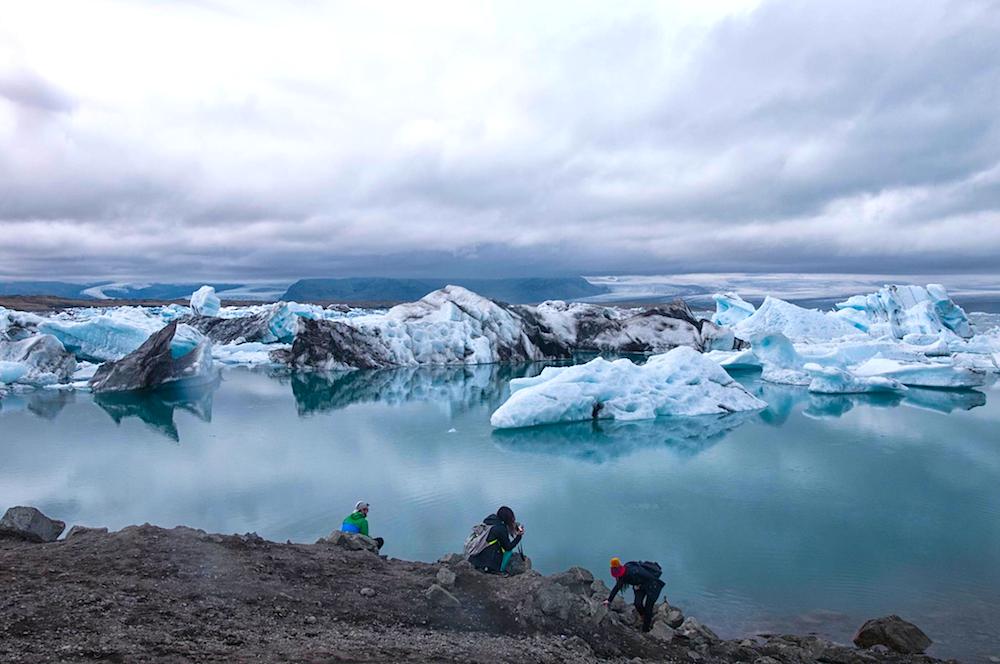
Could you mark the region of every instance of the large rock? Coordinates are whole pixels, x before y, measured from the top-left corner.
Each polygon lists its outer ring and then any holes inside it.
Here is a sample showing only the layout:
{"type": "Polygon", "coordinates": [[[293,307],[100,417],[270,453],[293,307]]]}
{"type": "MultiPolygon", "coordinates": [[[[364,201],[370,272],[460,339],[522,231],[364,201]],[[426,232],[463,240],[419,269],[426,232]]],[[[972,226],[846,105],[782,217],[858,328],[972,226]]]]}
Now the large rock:
{"type": "Polygon", "coordinates": [[[34,507],[17,506],[8,509],[0,521],[0,535],[12,536],[35,542],[52,542],[58,539],[65,528],[65,522],[51,519],[34,507]]]}
{"type": "Polygon", "coordinates": [[[904,620],[895,614],[866,621],[854,636],[853,641],[858,647],[867,648],[877,645],[884,645],[899,653],[908,654],[917,654],[922,653],[932,644],[932,640],[921,630],[915,625],[904,620]]]}
{"type": "Polygon", "coordinates": [[[349,533],[338,530],[334,530],[330,535],[317,541],[318,544],[327,544],[341,547],[349,550],[360,551],[368,551],[377,554],[379,550],[377,542],[373,538],[357,533],[349,533]]]}
{"type": "Polygon", "coordinates": [[[89,382],[94,393],[109,392],[122,392],[146,390],[166,385],[197,384],[213,381],[217,375],[213,367],[210,342],[204,339],[192,350],[177,358],[173,356],[171,344],[177,331],[177,324],[175,320],[152,335],[137,349],[119,360],[103,363],[89,382]]]}
{"type": "Polygon", "coordinates": [[[425,595],[432,604],[443,607],[456,608],[460,606],[461,602],[451,593],[441,586],[435,583],[425,591],[425,595]]]}
{"type": "Polygon", "coordinates": [[[73,525],[67,534],[65,539],[68,540],[78,537],[107,535],[109,531],[107,527],[101,527],[95,528],[78,525],[73,525]]]}
{"type": "Polygon", "coordinates": [[[595,579],[590,571],[575,565],[568,570],[548,577],[554,582],[565,587],[575,594],[589,596],[592,592],[592,585],[595,579]]]}
{"type": "Polygon", "coordinates": [[[692,640],[718,641],[719,637],[709,628],[701,623],[693,617],[687,617],[676,630],[677,634],[692,640]]]}

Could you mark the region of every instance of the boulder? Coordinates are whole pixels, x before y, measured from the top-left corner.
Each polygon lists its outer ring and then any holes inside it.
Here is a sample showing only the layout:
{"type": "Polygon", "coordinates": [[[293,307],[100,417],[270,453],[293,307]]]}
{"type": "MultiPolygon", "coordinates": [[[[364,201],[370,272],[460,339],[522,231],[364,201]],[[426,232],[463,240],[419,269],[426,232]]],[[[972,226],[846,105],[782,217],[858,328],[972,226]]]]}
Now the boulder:
{"type": "Polygon", "coordinates": [[[684,614],[675,606],[668,606],[666,612],[663,617],[664,622],[676,629],[684,623],[684,614]]]}
{"type": "Polygon", "coordinates": [[[362,596],[369,598],[373,597],[377,594],[375,590],[369,587],[362,587],[359,592],[362,596]]]}
{"type": "Polygon", "coordinates": [[[876,645],[884,645],[899,653],[906,654],[921,654],[932,644],[932,640],[921,630],[915,625],[904,620],[895,614],[883,617],[869,620],[864,623],[854,636],[853,641],[859,648],[869,648],[876,645]]]}
{"type": "Polygon", "coordinates": [[[341,547],[349,550],[360,551],[368,551],[377,554],[379,550],[377,542],[373,539],[364,535],[353,533],[348,533],[338,530],[334,530],[330,535],[325,538],[321,538],[317,543],[327,544],[341,547]]]}
{"type": "Polygon", "coordinates": [[[530,558],[526,556],[522,558],[521,554],[515,553],[510,560],[506,571],[511,576],[523,574],[532,569],[532,563],[530,558]]]}
{"type": "Polygon", "coordinates": [[[441,556],[438,560],[438,562],[448,566],[452,566],[467,560],[463,553],[451,553],[441,556]]]}
{"type": "Polygon", "coordinates": [[[69,540],[80,536],[103,535],[108,534],[109,530],[105,527],[95,528],[87,527],[79,525],[73,525],[64,539],[69,540]]]}
{"type": "Polygon", "coordinates": [[[687,617],[676,630],[676,634],[692,640],[719,641],[719,637],[709,628],[692,617],[687,617]]]}
{"type": "Polygon", "coordinates": [[[592,594],[592,589],[591,587],[595,580],[591,572],[578,566],[574,566],[567,570],[549,577],[551,581],[566,588],[571,592],[578,595],[588,596],[592,594]]]}
{"type": "Polygon", "coordinates": [[[436,576],[437,583],[443,587],[448,588],[454,586],[456,579],[456,573],[447,568],[440,568],[437,573],[436,576]]]}
{"type": "Polygon", "coordinates": [[[548,583],[544,583],[537,588],[535,592],[535,600],[540,611],[547,616],[556,617],[566,621],[569,617],[572,599],[571,593],[564,587],[557,584],[548,583]]]}
{"type": "Polygon", "coordinates": [[[52,542],[58,539],[65,528],[65,523],[62,521],[50,519],[34,507],[18,506],[8,509],[0,521],[0,535],[12,536],[35,542],[52,542]]]}
{"type": "Polygon", "coordinates": [[[648,633],[650,636],[660,641],[667,642],[671,642],[674,638],[676,632],[663,621],[658,621],[653,624],[651,629],[648,633]]]}
{"type": "Polygon", "coordinates": [[[425,591],[425,596],[433,605],[443,607],[458,607],[462,604],[454,595],[440,585],[436,583],[425,591]]]}

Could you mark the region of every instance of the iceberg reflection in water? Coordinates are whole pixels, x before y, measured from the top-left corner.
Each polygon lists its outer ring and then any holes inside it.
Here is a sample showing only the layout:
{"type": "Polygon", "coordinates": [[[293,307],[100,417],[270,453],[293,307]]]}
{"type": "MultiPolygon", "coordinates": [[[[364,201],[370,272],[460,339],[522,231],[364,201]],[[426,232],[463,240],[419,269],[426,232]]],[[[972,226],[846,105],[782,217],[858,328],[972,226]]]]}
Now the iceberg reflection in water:
{"type": "Polygon", "coordinates": [[[758,374],[750,374],[737,377],[751,393],[769,404],[759,415],[760,419],[766,423],[775,426],[782,426],[797,407],[802,406],[804,415],[815,418],[838,418],[860,405],[876,408],[891,408],[899,406],[918,408],[946,414],[957,411],[969,410],[986,405],[986,394],[978,390],[953,390],[922,388],[911,388],[901,393],[872,393],[829,395],[809,392],[806,387],[771,383],[756,380],[758,374]]]}
{"type": "Polygon", "coordinates": [[[414,401],[445,402],[457,407],[481,406],[486,403],[494,407],[503,401],[510,379],[537,375],[546,363],[514,365],[470,365],[427,367],[405,367],[396,369],[362,370],[339,372],[293,373],[290,377],[292,391],[300,416],[339,410],[358,403],[381,403],[396,405],[414,401]]]}
{"type": "Polygon", "coordinates": [[[213,395],[222,381],[217,378],[214,382],[190,386],[171,386],[148,392],[107,393],[94,395],[94,402],[98,405],[119,425],[126,418],[134,417],[145,423],[153,430],[177,442],[180,442],[180,435],[174,420],[175,410],[179,409],[193,414],[199,419],[207,423],[211,422],[213,395]]]}
{"type": "Polygon", "coordinates": [[[680,456],[692,456],[710,447],[738,427],[757,418],[757,412],[743,412],[723,415],[709,415],[685,417],[662,417],[652,420],[629,422],[610,420],[565,423],[515,429],[499,429],[493,431],[492,438],[500,448],[512,451],[563,456],[594,463],[601,463],[631,454],[641,449],[662,448],[680,456]]]}

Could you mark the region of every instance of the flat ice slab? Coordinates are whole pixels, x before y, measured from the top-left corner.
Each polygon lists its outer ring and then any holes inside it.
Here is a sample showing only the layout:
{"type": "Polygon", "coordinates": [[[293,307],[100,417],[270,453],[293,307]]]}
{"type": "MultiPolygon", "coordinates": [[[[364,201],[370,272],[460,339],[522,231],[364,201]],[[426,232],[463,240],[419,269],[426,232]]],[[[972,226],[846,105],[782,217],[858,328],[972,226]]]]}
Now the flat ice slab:
{"type": "Polygon", "coordinates": [[[491,416],[491,424],[498,428],[517,428],[549,423],[596,419],[639,420],[665,415],[689,416],[750,411],[765,408],[766,404],[749,393],[716,363],[689,347],[678,347],[666,353],[653,356],[643,366],[626,359],[611,361],[598,358],[584,365],[545,368],[538,377],[511,380],[512,396],[491,416]]]}

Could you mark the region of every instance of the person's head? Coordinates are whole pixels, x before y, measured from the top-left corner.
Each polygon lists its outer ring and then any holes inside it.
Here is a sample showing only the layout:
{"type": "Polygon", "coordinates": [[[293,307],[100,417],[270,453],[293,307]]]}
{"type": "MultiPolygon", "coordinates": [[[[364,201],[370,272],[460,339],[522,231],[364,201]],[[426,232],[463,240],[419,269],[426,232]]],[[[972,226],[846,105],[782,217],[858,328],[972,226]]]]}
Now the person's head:
{"type": "Polygon", "coordinates": [[[361,513],[367,517],[370,507],[368,503],[364,501],[358,501],[355,506],[355,511],[361,513]]]}
{"type": "Polygon", "coordinates": [[[617,578],[623,577],[626,571],[624,566],[618,557],[612,557],[610,561],[610,569],[612,577],[617,578]]]}
{"type": "Polygon", "coordinates": [[[516,520],[513,511],[508,506],[501,506],[497,511],[497,515],[510,530],[514,529],[516,525],[516,520]]]}

